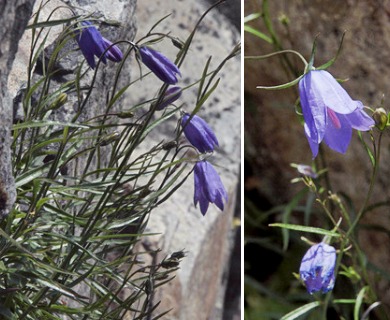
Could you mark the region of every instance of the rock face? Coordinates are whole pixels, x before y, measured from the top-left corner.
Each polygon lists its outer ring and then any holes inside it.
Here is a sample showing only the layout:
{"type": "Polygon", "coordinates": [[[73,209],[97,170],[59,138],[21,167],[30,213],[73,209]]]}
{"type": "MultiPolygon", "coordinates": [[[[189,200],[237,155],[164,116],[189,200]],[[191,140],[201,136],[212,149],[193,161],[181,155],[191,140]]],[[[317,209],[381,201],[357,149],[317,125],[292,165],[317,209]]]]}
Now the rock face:
{"type": "MultiPolygon", "coordinates": [[[[387,96],[390,80],[386,76],[390,70],[388,26],[390,9],[389,5],[373,1],[320,1],[269,1],[269,9],[276,34],[280,37],[283,48],[296,50],[309,59],[314,38],[318,35],[316,56],[314,65],[318,66],[333,58],[337,51],[343,32],[346,31],[341,54],[329,71],[337,78],[350,80],[342,84],[354,100],[361,100],[364,104],[374,108],[380,106],[384,96],[384,107],[388,109],[387,96]],[[288,30],[279,19],[284,16],[288,18],[288,30]]],[[[261,61],[245,61],[245,133],[246,147],[246,172],[254,174],[247,185],[252,191],[256,190],[258,198],[272,206],[289,201],[298,189],[288,182],[296,175],[295,169],[290,168],[289,163],[311,163],[310,149],[294,110],[294,104],[298,96],[297,87],[280,91],[268,91],[256,89],[259,85],[266,86],[277,85],[293,80],[295,76],[303,73],[304,64],[292,55],[287,55],[295,69],[296,75],[286,74],[281,67],[281,58],[277,57],[261,61]]],[[[368,183],[371,172],[371,164],[354,131],[351,145],[345,155],[340,155],[324,146],[334,192],[344,192],[350,196],[352,201],[358,210],[368,189],[368,183]]],[[[370,260],[385,270],[390,266],[389,236],[376,232],[361,231],[361,243],[370,260]]],[[[388,186],[390,150],[390,140],[388,134],[383,140],[380,173],[371,202],[390,201],[390,190],[388,186]]],[[[263,55],[275,51],[272,46],[249,34],[245,34],[245,56],[263,55]]],[[[379,225],[389,230],[390,222],[388,214],[389,210],[387,206],[369,212],[364,219],[364,223],[379,225]]],[[[245,2],[245,15],[261,11],[258,1],[251,0],[245,2]]],[[[388,284],[381,283],[381,295],[386,301],[390,300],[390,292],[388,284]]],[[[258,20],[250,23],[255,27],[265,32],[264,25],[258,20]]],[[[369,135],[364,136],[369,142],[369,135]]]]}
{"type": "Polygon", "coordinates": [[[32,11],[35,0],[22,0],[13,2],[2,2],[0,5],[0,22],[2,27],[0,31],[1,48],[0,51],[0,217],[7,215],[13,206],[16,196],[14,183],[14,179],[12,175],[10,147],[11,142],[12,108],[12,97],[7,89],[7,83],[9,74],[16,54],[18,42],[22,35],[32,11]]]}
{"type": "MultiPolygon", "coordinates": [[[[229,194],[229,201],[223,213],[212,205],[204,218],[192,202],[193,188],[193,179],[192,175],[171,199],[153,211],[150,218],[147,231],[157,235],[144,240],[144,245],[154,249],[161,248],[157,261],[176,251],[184,249],[187,253],[174,280],[157,292],[155,302],[162,301],[156,314],[170,309],[174,309],[168,314],[169,319],[231,319],[239,317],[239,286],[230,289],[237,294],[232,294],[227,307],[224,303],[225,292],[228,288],[228,279],[231,254],[236,236],[236,230],[233,226],[233,218],[236,213],[236,196],[239,179],[240,153],[240,57],[235,57],[226,64],[219,75],[221,81],[213,96],[204,106],[199,115],[207,121],[216,133],[220,143],[220,147],[210,160],[214,164],[229,194]],[[234,311],[226,313],[228,309],[234,311]]],[[[173,14],[154,29],[186,40],[201,15],[209,7],[207,3],[188,1],[156,1],[142,0],[135,11],[136,0],[119,1],[51,0],[44,9],[48,15],[55,8],[65,3],[79,8],[79,14],[91,13],[104,19],[120,21],[120,28],[101,25],[100,32],[110,40],[121,39],[136,40],[143,37],[156,21],[171,13],[173,14]],[[139,32],[135,38],[136,24],[139,32]]],[[[187,58],[181,67],[182,77],[179,84],[184,87],[200,78],[207,60],[211,56],[210,70],[215,69],[240,41],[240,35],[233,23],[217,10],[213,10],[203,21],[195,37],[187,58]]],[[[26,79],[24,75],[29,46],[28,32],[20,43],[19,52],[8,83],[8,91],[12,99],[16,96],[26,79]]],[[[138,81],[130,91],[125,94],[118,107],[123,108],[149,99],[161,87],[161,82],[149,75],[147,82],[138,81]]],[[[93,91],[93,95],[89,100],[90,108],[86,107],[85,118],[91,118],[94,113],[101,114],[99,100],[106,96],[105,88],[110,86],[113,76],[108,67],[99,72],[95,85],[103,89],[93,91]]],[[[174,137],[177,119],[173,119],[157,133],[152,134],[149,147],[163,140],[167,141],[174,137]]],[[[197,90],[196,87],[186,90],[180,101],[186,111],[192,111],[195,105],[197,90]]],[[[69,59],[61,62],[60,67],[65,77],[58,82],[66,81],[68,73],[72,73],[74,61],[83,58],[78,51],[69,59]]],[[[177,51],[167,40],[153,46],[173,60],[177,51]]],[[[60,31],[53,28],[45,47],[45,54],[50,55],[54,42],[60,31]]],[[[121,79],[125,84],[131,77],[137,77],[138,67],[134,61],[122,74],[128,73],[128,78],[121,79]]],[[[66,121],[71,118],[74,111],[70,106],[66,112],[56,114],[59,120],[66,121]]],[[[69,17],[69,10],[57,11],[54,18],[61,19],[69,17]]]]}

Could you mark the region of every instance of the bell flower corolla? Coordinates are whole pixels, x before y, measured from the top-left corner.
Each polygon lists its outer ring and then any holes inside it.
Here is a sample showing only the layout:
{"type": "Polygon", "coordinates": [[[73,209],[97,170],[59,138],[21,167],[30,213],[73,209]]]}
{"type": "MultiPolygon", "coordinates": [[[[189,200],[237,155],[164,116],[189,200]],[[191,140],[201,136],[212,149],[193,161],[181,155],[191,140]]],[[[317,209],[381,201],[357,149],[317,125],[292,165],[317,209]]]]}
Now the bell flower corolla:
{"type": "Polygon", "coordinates": [[[176,84],[178,81],[176,74],[181,75],[180,71],[177,66],[161,53],[150,48],[146,46],[141,46],[138,50],[142,62],[161,80],[166,83],[172,85],[176,84]]]}
{"type": "Polygon", "coordinates": [[[322,140],[332,149],[341,153],[345,153],[351,140],[352,132],[352,128],[362,131],[368,131],[375,124],[373,119],[367,115],[363,109],[363,104],[359,101],[354,101],[330,73],[324,70],[311,70],[299,80],[299,92],[303,115],[305,123],[304,125],[305,133],[312,151],[313,158],[317,157],[319,146],[322,140]]]}
{"type": "Polygon", "coordinates": [[[182,91],[181,87],[175,86],[171,87],[169,87],[165,92],[162,101],[156,106],[156,110],[162,110],[166,108],[166,107],[174,102],[178,99],[179,99],[182,93],[182,91]]]}
{"type": "Polygon", "coordinates": [[[90,67],[94,69],[96,65],[94,57],[101,58],[102,63],[106,63],[107,59],[116,62],[120,62],[123,58],[123,54],[117,45],[113,45],[110,41],[103,37],[99,31],[88,21],[82,21],[80,24],[81,28],[75,30],[76,40],[82,52],[90,67]],[[103,55],[104,51],[106,53],[103,55]]]}
{"type": "Polygon", "coordinates": [[[185,113],[181,120],[181,124],[183,128],[184,133],[188,141],[202,153],[208,152],[212,152],[214,150],[215,146],[219,146],[218,141],[214,133],[207,123],[203,119],[196,115],[194,115],[190,120],[190,114],[185,113]]]}
{"type": "Polygon", "coordinates": [[[325,293],[333,289],[335,281],[334,271],[336,260],[336,252],[335,248],[325,243],[321,242],[310,247],[304,256],[301,263],[299,272],[301,278],[305,284],[308,292],[311,294],[318,291],[325,293]]]}
{"type": "Polygon", "coordinates": [[[196,163],[194,169],[194,201],[195,207],[199,201],[201,213],[205,215],[208,209],[209,203],[214,203],[220,210],[224,210],[224,202],[227,202],[228,198],[227,192],[218,174],[212,165],[208,161],[203,160],[196,163]]]}

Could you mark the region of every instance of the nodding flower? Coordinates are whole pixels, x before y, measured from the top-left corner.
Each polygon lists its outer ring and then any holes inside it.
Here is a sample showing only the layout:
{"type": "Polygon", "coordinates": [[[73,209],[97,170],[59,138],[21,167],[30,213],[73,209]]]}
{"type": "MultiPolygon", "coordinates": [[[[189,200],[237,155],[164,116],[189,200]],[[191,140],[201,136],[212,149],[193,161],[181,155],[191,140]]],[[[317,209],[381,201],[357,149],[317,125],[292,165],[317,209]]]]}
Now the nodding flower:
{"type": "Polygon", "coordinates": [[[106,63],[107,59],[116,62],[120,62],[123,58],[123,54],[118,46],[112,44],[112,42],[102,36],[101,34],[91,22],[87,21],[80,22],[81,27],[75,30],[75,37],[78,44],[89,66],[93,69],[97,66],[96,65],[94,55],[104,63],[106,63]]]}
{"type": "Polygon", "coordinates": [[[303,115],[305,123],[304,125],[305,133],[312,151],[313,159],[317,156],[320,143],[324,140],[327,145],[332,149],[341,153],[345,153],[351,140],[352,132],[352,128],[361,131],[368,131],[375,123],[373,119],[367,115],[363,109],[363,104],[359,101],[352,100],[348,94],[329,72],[322,70],[311,70],[300,79],[299,84],[299,92],[303,115]]]}
{"type": "Polygon", "coordinates": [[[311,294],[318,291],[325,293],[333,289],[335,281],[335,276],[334,272],[336,261],[336,251],[334,247],[322,242],[310,247],[304,256],[301,263],[299,272],[301,278],[305,284],[308,292],[311,294]]]}
{"type": "Polygon", "coordinates": [[[213,131],[209,126],[203,119],[196,115],[194,115],[190,120],[190,114],[185,113],[181,120],[181,125],[183,128],[184,133],[188,141],[202,153],[214,151],[215,147],[219,145],[218,141],[213,131]]]}
{"type": "Polygon", "coordinates": [[[195,207],[199,201],[201,213],[205,215],[208,209],[209,203],[214,203],[220,210],[224,210],[224,203],[228,201],[228,196],[225,188],[218,174],[212,165],[208,161],[203,160],[196,163],[194,169],[194,201],[195,207]]]}
{"type": "Polygon", "coordinates": [[[176,84],[178,81],[176,74],[181,75],[180,71],[176,65],[172,62],[165,56],[159,52],[154,50],[146,46],[142,46],[138,48],[139,55],[143,64],[145,64],[159,79],[168,84],[172,85],[176,84]]]}

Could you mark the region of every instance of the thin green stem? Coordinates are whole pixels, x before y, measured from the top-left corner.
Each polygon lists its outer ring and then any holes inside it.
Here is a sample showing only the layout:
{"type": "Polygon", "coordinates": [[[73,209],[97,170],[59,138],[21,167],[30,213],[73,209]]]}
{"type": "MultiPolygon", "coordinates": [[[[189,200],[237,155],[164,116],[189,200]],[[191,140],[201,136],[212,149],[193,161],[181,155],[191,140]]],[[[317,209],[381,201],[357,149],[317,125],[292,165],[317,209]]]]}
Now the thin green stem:
{"type": "Polygon", "coordinates": [[[305,67],[305,70],[308,65],[308,63],[304,57],[303,56],[303,55],[298,52],[294,50],[288,49],[284,49],[286,50],[282,50],[275,52],[273,52],[268,54],[256,56],[245,56],[244,59],[247,60],[262,60],[270,58],[276,56],[285,54],[290,53],[297,55],[303,63],[305,67]]]}
{"type": "MultiPolygon", "coordinates": [[[[365,198],[362,206],[353,222],[350,225],[345,235],[344,239],[341,243],[340,249],[340,253],[338,255],[335,268],[335,274],[337,274],[340,267],[342,258],[346,247],[348,242],[352,242],[356,250],[363,274],[363,278],[370,287],[370,298],[374,301],[376,300],[376,296],[375,291],[373,287],[372,281],[370,280],[366,270],[365,263],[365,256],[357,242],[356,235],[353,234],[357,225],[364,215],[368,206],[370,200],[373,192],[378,172],[380,159],[381,145],[382,131],[378,138],[377,145],[374,141],[374,149],[375,163],[371,176],[369,188],[365,198]]],[[[323,306],[322,320],[326,320],[326,314],[332,293],[330,291],[326,296],[323,306]]]]}
{"type": "Polygon", "coordinates": [[[371,177],[369,188],[363,204],[355,219],[350,227],[347,232],[346,235],[348,237],[354,232],[355,228],[363,216],[366,211],[366,209],[371,198],[374,187],[376,180],[379,167],[380,158],[381,144],[381,140],[383,135],[381,131],[378,138],[377,148],[374,149],[375,161],[375,165],[374,165],[371,177]]]}

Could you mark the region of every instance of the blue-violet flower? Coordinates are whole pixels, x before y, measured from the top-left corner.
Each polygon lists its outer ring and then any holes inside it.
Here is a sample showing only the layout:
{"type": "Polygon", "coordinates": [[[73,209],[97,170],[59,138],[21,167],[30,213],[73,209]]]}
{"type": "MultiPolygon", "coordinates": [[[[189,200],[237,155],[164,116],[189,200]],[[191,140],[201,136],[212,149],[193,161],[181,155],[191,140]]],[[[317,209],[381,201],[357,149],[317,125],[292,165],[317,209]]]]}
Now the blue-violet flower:
{"type": "Polygon", "coordinates": [[[162,101],[156,106],[156,110],[162,110],[166,108],[166,107],[174,102],[178,99],[179,99],[182,93],[182,91],[181,87],[175,86],[171,87],[169,87],[165,92],[162,101]]]}
{"type": "Polygon", "coordinates": [[[224,186],[218,174],[212,165],[208,161],[203,160],[196,163],[194,169],[194,201],[195,207],[199,201],[201,213],[205,215],[208,209],[209,203],[215,203],[220,210],[224,210],[224,202],[228,201],[228,196],[224,186]]]}
{"type": "Polygon", "coordinates": [[[181,75],[180,71],[177,66],[161,53],[150,48],[146,46],[141,46],[139,49],[139,53],[142,61],[159,79],[168,84],[173,85],[177,83],[178,81],[176,74],[181,75]]]}
{"type": "Polygon", "coordinates": [[[118,46],[114,45],[110,41],[103,37],[99,31],[88,21],[81,21],[81,28],[75,30],[76,40],[81,50],[89,65],[93,70],[96,66],[94,56],[101,59],[102,63],[106,63],[106,59],[116,62],[121,61],[123,57],[122,53],[118,46]],[[104,51],[106,53],[103,55],[104,51]]]}
{"type": "Polygon", "coordinates": [[[189,142],[194,146],[202,153],[207,152],[211,152],[214,150],[215,146],[219,146],[218,141],[214,133],[207,123],[203,119],[196,115],[194,115],[190,120],[190,114],[185,113],[181,120],[181,124],[183,128],[184,133],[189,142]]]}
{"type": "Polygon", "coordinates": [[[341,153],[345,153],[351,140],[352,132],[352,128],[362,131],[368,131],[375,124],[373,119],[366,114],[363,110],[363,104],[359,101],[354,101],[330,73],[324,70],[313,70],[305,74],[299,82],[299,92],[303,115],[305,122],[304,129],[312,151],[313,157],[317,157],[319,146],[322,140],[332,149],[341,153]]]}
{"type": "Polygon", "coordinates": [[[304,256],[301,263],[299,272],[301,278],[305,284],[308,292],[311,294],[320,290],[325,293],[333,289],[335,281],[334,271],[336,260],[336,252],[335,248],[323,242],[311,246],[304,256]]]}

